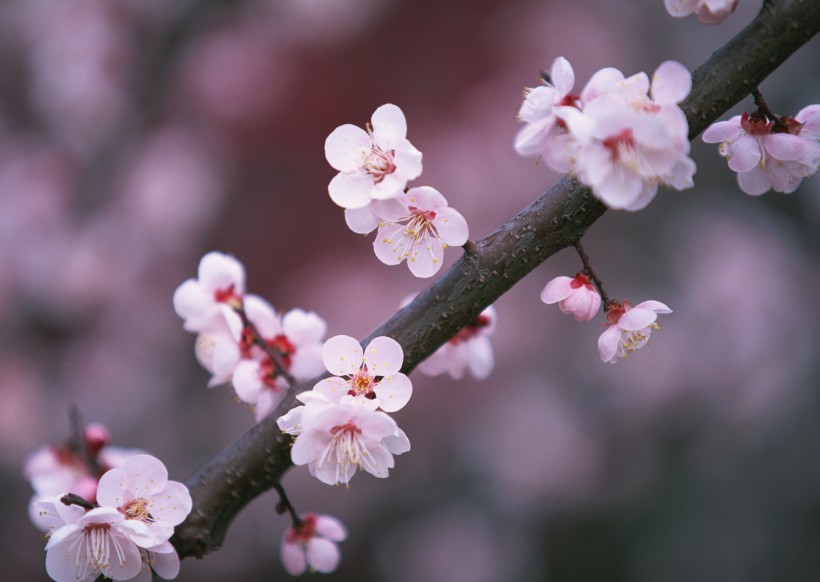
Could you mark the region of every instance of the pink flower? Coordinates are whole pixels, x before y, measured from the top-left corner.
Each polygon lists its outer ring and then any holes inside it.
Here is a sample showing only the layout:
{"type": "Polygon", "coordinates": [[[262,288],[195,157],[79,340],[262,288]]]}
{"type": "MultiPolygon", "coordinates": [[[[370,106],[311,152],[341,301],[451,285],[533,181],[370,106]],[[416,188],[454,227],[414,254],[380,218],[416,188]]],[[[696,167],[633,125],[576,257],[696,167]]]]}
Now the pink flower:
{"type": "Polygon", "coordinates": [[[301,518],[302,522],[287,529],[283,536],[280,553],[282,562],[286,570],[292,575],[298,575],[303,573],[309,568],[313,571],[328,573],[334,571],[338,566],[341,556],[337,543],[346,539],[347,531],[343,524],[337,519],[328,515],[308,514],[301,518]]]}
{"type": "Polygon", "coordinates": [[[685,17],[695,12],[702,23],[709,24],[716,24],[721,22],[727,18],[736,8],[738,0],[664,0],[667,10],[672,17],[685,17]]]}
{"type": "Polygon", "coordinates": [[[184,320],[184,328],[191,332],[209,331],[212,326],[223,318],[238,317],[231,308],[241,307],[245,288],[245,271],[243,265],[233,257],[219,252],[210,252],[201,259],[198,270],[198,279],[188,279],[179,286],[174,293],[173,302],[176,313],[184,320]]]}
{"type": "Polygon", "coordinates": [[[373,200],[383,200],[397,196],[403,191],[408,181],[417,178],[422,172],[422,154],[406,139],[407,127],[404,115],[400,108],[390,103],[377,108],[372,117],[372,124],[367,131],[350,124],[341,125],[329,135],[325,143],[325,155],[331,166],[340,172],[329,184],[329,194],[334,203],[346,209],[364,208],[373,200]]]}
{"type": "Polygon", "coordinates": [[[394,466],[393,455],[407,452],[411,448],[406,436],[391,417],[384,413],[359,404],[350,399],[344,399],[335,404],[328,404],[306,423],[306,416],[302,417],[301,432],[296,438],[291,449],[291,459],[295,465],[307,465],[311,474],[323,482],[332,485],[340,483],[348,484],[359,468],[379,478],[387,478],[389,469],[394,466]]]}
{"type": "Polygon", "coordinates": [[[496,327],[496,311],[493,306],[489,306],[471,323],[466,326],[418,366],[419,370],[428,375],[437,375],[447,373],[456,380],[461,379],[467,370],[477,379],[486,379],[490,374],[494,366],[493,348],[489,338],[494,332],[496,327]]]}
{"type": "Polygon", "coordinates": [[[424,278],[433,276],[442,267],[443,251],[447,246],[460,246],[466,243],[469,235],[467,223],[461,214],[449,207],[444,196],[432,187],[415,187],[397,197],[400,203],[381,209],[379,229],[374,244],[374,251],[379,260],[388,265],[397,265],[406,259],[411,273],[417,277],[424,278]]]}
{"type": "Polygon", "coordinates": [[[601,306],[601,298],[598,292],[591,283],[589,276],[583,273],[579,273],[573,278],[560,276],[550,281],[542,291],[540,296],[542,301],[547,304],[558,303],[560,310],[564,313],[573,315],[577,321],[588,321],[594,318],[601,306]]]}
{"type": "MultiPolygon", "coordinates": [[[[322,351],[322,338],[325,334],[326,324],[318,315],[297,308],[280,317],[269,303],[253,295],[246,297],[245,306],[247,317],[270,350],[278,354],[281,366],[299,382],[316,376],[323,371],[322,351]]],[[[245,341],[242,346],[243,359],[237,364],[232,377],[232,383],[238,397],[245,402],[255,406],[257,422],[268,415],[278,404],[284,396],[287,387],[287,383],[269,354],[259,346],[245,341]]],[[[244,338],[250,337],[246,331],[244,338]]]]}
{"type": "Polygon", "coordinates": [[[314,387],[314,391],[323,394],[335,402],[347,395],[357,399],[367,399],[373,408],[378,407],[387,412],[394,412],[405,406],[412,394],[412,383],[406,375],[400,372],[403,361],[403,351],[400,344],[391,338],[383,336],[373,339],[364,351],[357,340],[349,336],[339,335],[328,339],[322,350],[322,355],[325,366],[335,376],[321,381],[314,387]]]}
{"type": "Polygon", "coordinates": [[[186,486],[179,482],[168,480],[166,468],[161,461],[150,455],[137,455],[126,460],[121,467],[108,471],[101,477],[97,492],[98,503],[104,507],[114,508],[131,521],[144,523],[149,533],[141,533],[142,538],[132,538],[135,543],[149,549],[165,542],[172,536],[175,526],[182,522],[192,509],[192,501],[186,486]]]}
{"type": "Polygon", "coordinates": [[[606,328],[599,338],[598,343],[598,351],[603,362],[616,363],[618,357],[625,358],[648,343],[653,329],[659,329],[656,319],[658,314],[667,314],[673,312],[665,304],[652,300],[643,302],[633,307],[625,299],[622,304],[616,301],[611,301],[605,308],[607,323],[601,325],[606,328]]]}
{"type": "Polygon", "coordinates": [[[727,158],[729,168],[738,173],[738,184],[743,191],[751,195],[759,195],[771,189],[779,192],[790,193],[796,189],[804,178],[816,173],[820,159],[820,145],[817,138],[819,121],[814,105],[804,109],[794,118],[784,117],[775,122],[758,112],[736,116],[727,121],[715,123],[704,132],[703,140],[708,143],[720,143],[719,153],[727,158]]]}

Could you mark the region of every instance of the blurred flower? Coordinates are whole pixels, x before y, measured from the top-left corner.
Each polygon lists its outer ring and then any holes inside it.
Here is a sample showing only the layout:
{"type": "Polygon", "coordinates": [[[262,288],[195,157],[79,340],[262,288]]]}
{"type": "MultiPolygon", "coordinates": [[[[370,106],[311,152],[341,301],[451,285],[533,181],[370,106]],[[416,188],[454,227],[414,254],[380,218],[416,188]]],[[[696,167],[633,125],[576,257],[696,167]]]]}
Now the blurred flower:
{"type": "Polygon", "coordinates": [[[286,570],[293,575],[303,574],[309,567],[313,571],[328,573],[336,569],[340,561],[341,557],[337,543],[346,539],[347,535],[346,529],[340,521],[332,516],[315,514],[307,514],[301,518],[301,523],[295,524],[286,530],[283,536],[280,552],[282,562],[286,570]]]}
{"type": "Polygon", "coordinates": [[[379,228],[374,245],[374,251],[379,260],[388,265],[396,265],[407,259],[407,264],[412,274],[421,278],[432,277],[442,267],[443,251],[447,246],[461,246],[467,242],[469,235],[468,226],[463,216],[454,209],[448,207],[446,199],[435,188],[423,186],[410,189],[397,198],[402,204],[381,208],[379,228]]]}
{"type": "Polygon", "coordinates": [[[235,314],[231,315],[233,307],[241,307],[245,291],[245,271],[243,265],[232,256],[217,252],[210,252],[201,259],[198,269],[198,279],[188,279],[176,289],[173,299],[174,308],[178,315],[185,320],[184,327],[187,331],[196,332],[207,331],[208,327],[214,325],[214,321],[221,321],[223,316],[228,320],[234,320],[234,326],[239,318],[235,314]]]}
{"type": "Polygon", "coordinates": [[[590,282],[589,276],[583,273],[579,273],[573,278],[560,276],[550,281],[543,289],[540,296],[542,301],[547,304],[553,304],[558,302],[560,310],[564,313],[573,315],[577,321],[588,321],[594,318],[600,309],[601,298],[598,292],[590,282]]]}
{"type": "Polygon", "coordinates": [[[495,331],[497,318],[494,306],[489,306],[479,314],[476,319],[461,330],[418,366],[419,371],[425,374],[433,376],[446,373],[456,380],[461,379],[467,370],[477,379],[486,379],[492,371],[494,366],[494,358],[492,345],[489,338],[495,331]]]}
{"type": "Polygon", "coordinates": [[[325,155],[331,166],[340,172],[329,184],[329,193],[333,201],[344,208],[352,209],[365,207],[373,200],[383,200],[397,196],[402,192],[408,181],[417,178],[422,173],[422,154],[406,139],[407,127],[404,115],[400,108],[392,104],[387,104],[377,108],[372,117],[372,126],[366,131],[351,124],[345,124],[335,129],[327,138],[325,144],[325,155]]]}
{"type": "Polygon", "coordinates": [[[335,376],[322,380],[313,389],[334,401],[339,401],[344,396],[352,396],[355,400],[368,399],[368,406],[374,409],[378,407],[387,412],[394,412],[404,407],[412,396],[412,383],[406,375],[400,372],[403,361],[403,351],[400,344],[392,338],[381,336],[373,339],[364,351],[356,339],[342,334],[328,339],[321,350],[325,366],[335,376]]]}
{"type": "Polygon", "coordinates": [[[784,117],[777,120],[771,120],[762,112],[746,113],[712,125],[704,132],[702,139],[707,143],[720,143],[719,153],[727,159],[730,169],[738,173],[738,184],[743,191],[751,195],[759,195],[771,189],[779,192],[790,193],[796,189],[804,178],[810,176],[816,172],[820,163],[820,144],[817,137],[820,132],[820,106],[814,105],[802,109],[795,118],[784,117]]]}
{"type": "Polygon", "coordinates": [[[670,15],[674,17],[684,17],[696,13],[701,22],[708,24],[718,24],[727,18],[736,8],[738,0],[664,0],[666,8],[670,15]]]}
{"type": "Polygon", "coordinates": [[[618,357],[624,358],[648,343],[653,329],[660,329],[656,322],[657,314],[667,314],[672,312],[665,304],[652,300],[643,302],[633,307],[626,299],[622,303],[615,301],[610,301],[605,308],[607,323],[601,325],[607,328],[600,336],[598,342],[599,354],[603,362],[616,363],[618,357]]]}

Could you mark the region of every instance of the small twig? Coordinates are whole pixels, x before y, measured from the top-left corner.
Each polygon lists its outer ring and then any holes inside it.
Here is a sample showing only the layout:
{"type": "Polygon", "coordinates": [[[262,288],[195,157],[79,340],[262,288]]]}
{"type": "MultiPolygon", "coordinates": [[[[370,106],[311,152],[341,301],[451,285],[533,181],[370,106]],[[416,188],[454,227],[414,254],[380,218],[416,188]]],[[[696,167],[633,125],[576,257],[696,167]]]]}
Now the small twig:
{"type": "Polygon", "coordinates": [[[69,493],[62,496],[60,500],[63,504],[67,506],[76,505],[83,508],[88,510],[96,508],[97,506],[89,502],[82,497],[73,493],[69,493]]]}
{"type": "Polygon", "coordinates": [[[278,493],[280,500],[276,507],[277,513],[281,515],[286,512],[290,515],[294,528],[297,528],[303,525],[304,521],[298,514],[287,496],[280,481],[276,481],[272,486],[278,493]]]}
{"type": "Polygon", "coordinates": [[[252,335],[251,340],[253,344],[261,348],[273,363],[277,374],[283,377],[290,388],[298,384],[297,380],[291,375],[281,359],[281,354],[267,343],[258,331],[256,327],[248,318],[243,308],[235,308],[235,311],[240,315],[244,328],[252,335]]]}
{"type": "Polygon", "coordinates": [[[574,246],[580,257],[584,266],[584,271],[593,281],[602,299],[604,306],[605,306],[611,301],[604,289],[601,281],[593,270],[588,256],[585,252],[581,244],[580,239],[578,239],[574,242],[574,246]]]}

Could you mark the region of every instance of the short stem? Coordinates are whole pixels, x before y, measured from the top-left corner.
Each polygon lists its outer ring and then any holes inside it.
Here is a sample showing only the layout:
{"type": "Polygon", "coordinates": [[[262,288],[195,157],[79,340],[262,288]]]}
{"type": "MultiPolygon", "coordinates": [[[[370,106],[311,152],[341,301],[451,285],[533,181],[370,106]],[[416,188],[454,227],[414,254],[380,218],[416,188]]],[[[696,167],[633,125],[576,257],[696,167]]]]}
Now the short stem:
{"type": "Polygon", "coordinates": [[[88,510],[93,509],[97,507],[96,505],[89,502],[80,496],[73,493],[69,493],[62,496],[60,500],[63,504],[67,506],[76,505],[88,510]]]}
{"type": "Polygon", "coordinates": [[[280,482],[276,481],[273,485],[273,487],[278,493],[280,500],[276,507],[277,513],[281,514],[287,511],[289,514],[293,523],[293,527],[297,528],[303,524],[304,520],[298,515],[286,494],[280,482]]]}
{"type": "Polygon", "coordinates": [[[758,113],[765,115],[769,119],[775,122],[776,125],[782,122],[781,117],[776,115],[771,111],[758,88],[756,87],[752,90],[752,94],[758,113]]]}
{"type": "Polygon", "coordinates": [[[248,318],[243,308],[234,308],[241,317],[244,328],[248,330],[252,336],[251,341],[263,350],[273,363],[277,374],[283,377],[290,388],[297,384],[296,379],[291,375],[282,361],[280,355],[277,350],[273,349],[262,337],[255,326],[248,318]]]}
{"type": "Polygon", "coordinates": [[[470,240],[467,240],[462,247],[467,255],[478,255],[477,248],[474,242],[470,240]]]}
{"type": "Polygon", "coordinates": [[[573,244],[581,259],[584,267],[584,271],[589,275],[598,290],[605,307],[610,301],[610,300],[604,289],[601,281],[593,270],[588,256],[585,252],[581,244],[580,239],[577,239],[573,244]]]}

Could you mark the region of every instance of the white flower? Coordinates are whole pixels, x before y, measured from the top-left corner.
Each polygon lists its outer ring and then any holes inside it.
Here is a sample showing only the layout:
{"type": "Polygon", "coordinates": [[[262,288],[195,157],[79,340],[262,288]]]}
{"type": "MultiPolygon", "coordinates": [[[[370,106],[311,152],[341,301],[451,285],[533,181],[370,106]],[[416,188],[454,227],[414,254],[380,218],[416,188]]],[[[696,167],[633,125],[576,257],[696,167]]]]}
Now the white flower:
{"type": "Polygon", "coordinates": [[[716,24],[721,22],[727,18],[736,8],[738,0],[664,0],[666,8],[670,15],[674,17],[683,17],[696,13],[701,21],[706,24],[716,24]]]}
{"type": "Polygon", "coordinates": [[[391,417],[384,413],[359,404],[350,399],[344,399],[323,407],[306,423],[306,416],[302,416],[301,431],[295,440],[291,449],[291,459],[295,465],[307,465],[311,474],[323,482],[332,485],[340,483],[348,484],[358,469],[362,469],[379,478],[387,478],[389,469],[394,466],[393,455],[407,452],[411,448],[406,436],[391,417]]]}
{"type": "Polygon", "coordinates": [[[466,243],[469,235],[467,223],[461,214],[449,207],[444,196],[432,187],[415,187],[400,195],[398,199],[401,204],[382,209],[378,233],[374,242],[374,251],[379,260],[388,265],[397,265],[406,259],[411,273],[417,277],[426,278],[438,272],[442,265],[443,251],[447,246],[460,246],[466,243]]]}
{"type": "MultiPolygon", "coordinates": [[[[268,303],[259,297],[251,295],[246,298],[245,307],[248,320],[252,323],[269,350],[276,353],[281,366],[299,382],[316,376],[324,370],[321,353],[326,324],[317,314],[296,308],[280,317],[268,303]]],[[[246,342],[242,347],[244,358],[237,364],[232,376],[232,383],[239,399],[255,406],[257,422],[268,415],[283,398],[288,385],[268,352],[253,343],[246,342]]],[[[243,337],[249,337],[249,329],[243,337]]]]}
{"type": "Polygon", "coordinates": [[[541,292],[540,299],[547,304],[558,303],[560,309],[563,313],[573,315],[577,321],[588,321],[594,318],[601,306],[601,298],[597,290],[591,283],[589,276],[583,273],[578,273],[574,278],[560,276],[550,281],[541,292]]]}
{"type": "Polygon", "coordinates": [[[327,138],[325,144],[325,153],[328,163],[340,173],[329,183],[329,195],[336,204],[344,208],[353,209],[365,207],[373,200],[383,200],[399,195],[404,189],[408,181],[417,178],[422,172],[422,154],[406,139],[407,125],[403,112],[396,105],[386,104],[378,108],[371,117],[372,125],[367,131],[348,123],[335,129],[327,138]]]}
{"type": "Polygon", "coordinates": [[[489,338],[494,332],[496,327],[496,311],[493,306],[489,306],[472,322],[465,327],[418,366],[419,371],[429,375],[437,375],[447,373],[456,380],[461,379],[467,370],[477,379],[484,379],[489,376],[494,366],[493,348],[489,338]]]}
{"type": "Polygon", "coordinates": [[[333,402],[339,401],[342,396],[348,395],[358,399],[366,399],[371,403],[373,408],[378,407],[387,412],[394,412],[405,406],[412,394],[412,383],[406,375],[400,372],[403,361],[403,351],[400,344],[391,338],[382,336],[373,339],[364,351],[357,340],[349,336],[339,335],[326,340],[322,350],[322,355],[325,366],[335,376],[321,381],[314,387],[314,391],[325,395],[333,402]]]}
{"type": "Polygon", "coordinates": [[[218,252],[210,252],[201,259],[198,269],[198,279],[188,279],[179,286],[174,293],[173,302],[176,313],[184,320],[184,328],[191,332],[209,331],[213,325],[224,317],[239,319],[239,316],[232,312],[232,307],[241,307],[245,288],[245,271],[243,265],[234,257],[218,252]]]}
{"type": "Polygon", "coordinates": [[[45,512],[55,517],[55,525],[50,534],[46,549],[46,566],[49,576],[58,582],[91,582],[101,574],[114,580],[129,580],[138,575],[143,565],[140,549],[133,539],[144,540],[151,538],[145,522],[129,519],[114,507],[98,507],[87,511],[74,505],[65,507],[56,497],[38,502],[45,512]]]}
{"type": "Polygon", "coordinates": [[[738,173],[738,184],[746,194],[759,195],[771,189],[779,192],[790,193],[796,189],[804,178],[816,173],[820,160],[820,146],[817,135],[820,124],[819,106],[809,106],[792,118],[784,117],[777,122],[769,120],[766,116],[758,112],[736,116],[727,121],[715,123],[704,132],[703,140],[708,143],[720,143],[719,152],[727,159],[730,169],[738,173]]]}
{"type": "Polygon", "coordinates": [[[136,543],[143,547],[150,548],[166,542],[173,533],[174,527],[183,521],[191,511],[192,501],[186,486],[179,482],[167,480],[167,470],[161,461],[149,455],[137,455],[126,460],[121,467],[109,471],[101,477],[97,492],[97,501],[101,506],[114,508],[129,519],[144,523],[149,533],[148,541],[133,539],[136,543]]]}
{"type": "Polygon", "coordinates": [[[341,556],[337,543],[346,539],[347,531],[343,524],[337,519],[328,515],[308,514],[301,517],[301,523],[288,528],[283,536],[280,552],[282,562],[286,570],[293,575],[303,574],[309,567],[313,571],[328,573],[336,569],[340,561],[341,556]]]}
{"type": "Polygon", "coordinates": [[[138,577],[131,579],[135,582],[152,582],[153,578],[153,573],[166,580],[170,580],[174,579],[178,576],[180,568],[179,559],[178,555],[171,543],[167,541],[159,545],[148,548],[140,548],[141,555],[143,563],[143,567],[138,577]]]}
{"type": "Polygon", "coordinates": [[[605,308],[607,320],[602,326],[606,328],[599,338],[598,343],[598,349],[600,357],[603,362],[615,363],[619,357],[624,358],[648,343],[653,329],[660,328],[656,321],[658,314],[667,314],[673,312],[665,304],[652,300],[643,302],[633,307],[625,300],[622,304],[616,301],[611,301],[605,308]]]}

